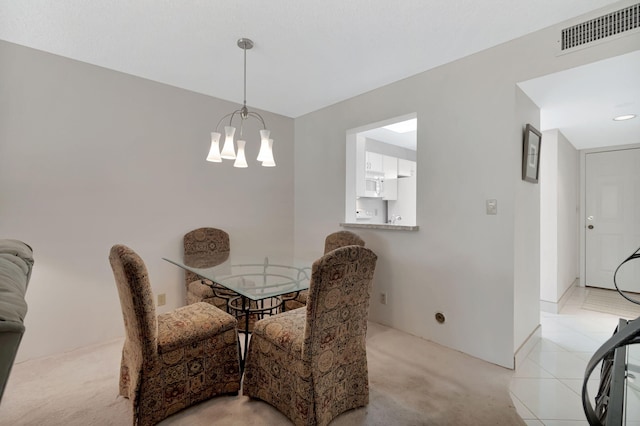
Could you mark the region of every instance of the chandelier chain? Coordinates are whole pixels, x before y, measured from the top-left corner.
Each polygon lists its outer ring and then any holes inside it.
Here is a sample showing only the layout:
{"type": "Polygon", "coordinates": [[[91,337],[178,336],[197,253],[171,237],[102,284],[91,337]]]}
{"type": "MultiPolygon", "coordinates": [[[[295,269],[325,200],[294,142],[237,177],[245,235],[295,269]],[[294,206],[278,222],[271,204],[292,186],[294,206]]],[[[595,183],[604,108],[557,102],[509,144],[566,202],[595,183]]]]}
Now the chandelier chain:
{"type": "Polygon", "coordinates": [[[247,110],[246,105],[246,83],[247,69],[246,62],[247,64],[246,55],[247,51],[246,44],[243,48],[244,54],[244,89],[243,110],[243,115],[246,115],[247,110]]]}

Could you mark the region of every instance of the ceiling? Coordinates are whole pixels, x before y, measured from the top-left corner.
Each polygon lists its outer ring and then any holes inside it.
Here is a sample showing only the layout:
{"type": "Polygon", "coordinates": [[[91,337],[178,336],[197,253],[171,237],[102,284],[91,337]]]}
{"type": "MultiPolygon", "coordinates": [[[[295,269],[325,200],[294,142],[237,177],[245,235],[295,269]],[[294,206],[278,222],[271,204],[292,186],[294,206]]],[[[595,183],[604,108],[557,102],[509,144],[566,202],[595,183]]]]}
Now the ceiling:
{"type": "Polygon", "coordinates": [[[417,150],[417,131],[411,131],[403,133],[399,133],[386,129],[383,127],[378,127],[373,129],[361,132],[359,134],[371,139],[415,151],[417,150]]]}
{"type": "Polygon", "coordinates": [[[559,129],[566,138],[578,149],[584,149],[640,143],[640,49],[631,53],[519,83],[520,87],[536,104],[541,110],[541,130],[559,129]],[[635,113],[637,118],[627,121],[613,121],[614,116],[635,113]]]}
{"type": "MultiPolygon", "coordinates": [[[[357,95],[616,2],[611,0],[461,0],[443,2],[416,0],[391,1],[385,0],[255,0],[181,1],[159,0],[113,0],[106,2],[79,0],[21,0],[0,2],[0,39],[230,101],[242,103],[243,53],[235,42],[241,37],[251,38],[256,46],[247,53],[247,102],[249,106],[295,118],[357,95]]],[[[585,126],[596,121],[587,113],[603,106],[606,90],[597,95],[604,82],[615,83],[626,66],[612,62],[610,66],[594,64],[583,68],[585,76],[592,68],[598,75],[582,85],[573,75],[578,69],[522,83],[522,87],[542,109],[544,128],[558,127],[578,148],[582,139],[590,146],[602,130],[585,126]],[[612,71],[617,78],[607,77],[612,71]]],[[[635,95],[605,101],[612,104],[638,101],[635,95]]],[[[625,82],[626,88],[637,87],[640,79],[625,82]]],[[[617,137],[597,137],[601,144],[606,139],[621,140],[617,137]]],[[[630,59],[637,71],[637,55],[630,59]]]]}

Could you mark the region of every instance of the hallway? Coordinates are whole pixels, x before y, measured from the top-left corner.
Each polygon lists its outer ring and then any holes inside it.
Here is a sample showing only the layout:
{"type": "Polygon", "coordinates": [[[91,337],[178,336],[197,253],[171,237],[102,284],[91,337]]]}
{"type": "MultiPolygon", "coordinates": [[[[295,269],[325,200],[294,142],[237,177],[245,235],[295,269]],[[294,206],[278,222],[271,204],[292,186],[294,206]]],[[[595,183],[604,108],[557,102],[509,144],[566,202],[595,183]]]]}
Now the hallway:
{"type": "MultiPolygon", "coordinates": [[[[581,402],[581,391],[585,369],[589,360],[593,354],[612,334],[621,316],[588,310],[582,307],[590,288],[574,287],[568,301],[557,315],[541,311],[542,338],[515,372],[510,385],[511,396],[519,414],[528,426],[588,426],[581,402]]],[[[596,395],[599,383],[599,368],[595,369],[590,379],[589,396],[593,399],[596,395]]],[[[630,413],[626,425],[640,426],[640,413],[630,413]]]]}

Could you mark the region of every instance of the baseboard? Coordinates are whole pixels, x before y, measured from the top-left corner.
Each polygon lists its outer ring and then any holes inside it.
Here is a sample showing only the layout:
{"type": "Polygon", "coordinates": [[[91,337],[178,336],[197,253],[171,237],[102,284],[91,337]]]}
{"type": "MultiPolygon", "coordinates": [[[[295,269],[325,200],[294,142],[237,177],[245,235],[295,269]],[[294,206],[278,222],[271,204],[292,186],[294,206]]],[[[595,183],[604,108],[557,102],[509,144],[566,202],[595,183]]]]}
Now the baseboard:
{"type": "Polygon", "coordinates": [[[537,344],[541,339],[541,326],[539,323],[534,330],[520,346],[516,351],[514,355],[514,369],[516,369],[527,357],[531,351],[537,344]]]}
{"type": "Polygon", "coordinates": [[[567,302],[569,299],[573,289],[579,285],[579,278],[576,278],[572,284],[566,289],[564,293],[561,297],[558,302],[553,302],[542,300],[540,300],[540,310],[549,313],[558,314],[567,302]]]}
{"type": "Polygon", "coordinates": [[[551,302],[543,300],[540,300],[540,310],[543,312],[555,314],[559,313],[560,309],[558,305],[558,303],[551,302]]]}

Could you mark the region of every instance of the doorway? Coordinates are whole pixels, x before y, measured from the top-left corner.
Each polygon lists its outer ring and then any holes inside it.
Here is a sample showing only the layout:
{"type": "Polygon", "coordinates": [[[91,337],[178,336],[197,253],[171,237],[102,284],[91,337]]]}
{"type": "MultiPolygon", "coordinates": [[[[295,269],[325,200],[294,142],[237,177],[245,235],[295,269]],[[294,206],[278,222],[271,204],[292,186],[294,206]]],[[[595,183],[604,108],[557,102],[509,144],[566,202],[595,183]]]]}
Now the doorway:
{"type": "MultiPolygon", "coordinates": [[[[547,265],[553,270],[550,279],[541,283],[541,291],[545,286],[554,291],[550,296],[541,294],[541,300],[557,308],[563,306],[565,294],[562,290],[568,287],[575,278],[556,277],[557,265],[561,265],[561,255],[568,256],[578,263],[579,286],[594,285],[586,280],[586,244],[587,232],[585,197],[585,153],[609,151],[639,147],[640,119],[616,121],[612,119],[625,114],[637,114],[640,103],[640,80],[636,78],[640,69],[640,49],[632,52],[571,68],[518,83],[518,87],[540,108],[540,128],[543,132],[558,129],[579,153],[579,208],[573,211],[576,221],[575,229],[577,234],[575,241],[562,247],[557,246],[559,263],[547,265]]],[[[614,262],[613,270],[627,256],[632,253],[636,247],[614,262]]],[[[612,284],[613,271],[609,265],[600,269],[609,270],[607,281],[612,284]]],[[[558,194],[557,202],[567,201],[567,194],[558,194]]],[[[558,163],[558,171],[566,172],[564,166],[558,163]]],[[[555,216],[555,210],[547,213],[555,216]]],[[[629,262],[624,269],[635,262],[629,262]]],[[[595,264],[590,260],[590,267],[595,264]]],[[[541,153],[544,158],[545,149],[541,153]]],[[[606,288],[606,284],[598,283],[606,288]]]]}

